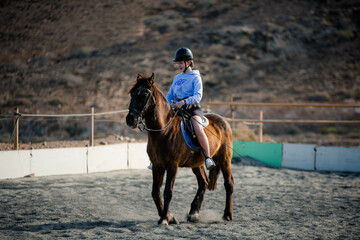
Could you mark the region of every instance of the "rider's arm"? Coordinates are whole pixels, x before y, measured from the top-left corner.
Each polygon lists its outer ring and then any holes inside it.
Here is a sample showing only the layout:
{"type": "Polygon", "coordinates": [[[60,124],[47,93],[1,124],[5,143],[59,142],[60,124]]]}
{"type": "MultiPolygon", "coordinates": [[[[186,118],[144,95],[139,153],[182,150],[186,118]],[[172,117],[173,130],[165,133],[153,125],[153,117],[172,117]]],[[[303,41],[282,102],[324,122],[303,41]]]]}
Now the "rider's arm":
{"type": "Polygon", "coordinates": [[[186,104],[190,104],[200,103],[201,99],[202,99],[203,89],[202,84],[201,77],[196,77],[198,78],[194,79],[193,86],[193,95],[192,95],[185,99],[186,104]]]}

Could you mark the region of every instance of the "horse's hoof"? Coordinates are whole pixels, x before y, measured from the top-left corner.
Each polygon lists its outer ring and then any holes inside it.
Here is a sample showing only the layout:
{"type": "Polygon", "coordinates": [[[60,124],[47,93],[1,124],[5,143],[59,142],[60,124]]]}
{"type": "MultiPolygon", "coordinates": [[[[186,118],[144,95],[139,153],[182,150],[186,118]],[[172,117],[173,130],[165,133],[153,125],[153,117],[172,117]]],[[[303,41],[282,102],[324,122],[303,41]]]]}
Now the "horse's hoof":
{"type": "Polygon", "coordinates": [[[224,214],[223,219],[224,220],[230,222],[232,222],[232,216],[225,216],[224,214]]]}
{"type": "Polygon", "coordinates": [[[176,218],[171,215],[169,222],[169,224],[179,224],[179,222],[175,219],[176,218]]]}
{"type": "Polygon", "coordinates": [[[194,213],[196,214],[188,214],[187,219],[188,222],[198,223],[200,220],[200,218],[199,213],[194,213]]]}
{"type": "Polygon", "coordinates": [[[158,222],[158,226],[165,226],[169,225],[167,220],[165,218],[164,220],[161,220],[158,222]]]}

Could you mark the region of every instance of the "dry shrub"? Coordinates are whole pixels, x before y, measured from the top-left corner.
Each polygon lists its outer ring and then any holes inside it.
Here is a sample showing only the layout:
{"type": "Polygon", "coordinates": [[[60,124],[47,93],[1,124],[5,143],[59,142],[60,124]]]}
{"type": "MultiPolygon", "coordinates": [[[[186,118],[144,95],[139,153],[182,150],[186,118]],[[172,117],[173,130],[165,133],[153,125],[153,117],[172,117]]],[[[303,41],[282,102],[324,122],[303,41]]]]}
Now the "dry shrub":
{"type": "MultiPolygon", "coordinates": [[[[233,140],[236,141],[259,141],[259,137],[258,135],[254,130],[250,129],[248,125],[240,124],[239,124],[232,128],[233,140]]],[[[273,138],[272,140],[268,135],[263,135],[263,141],[266,142],[274,142],[273,138]]]]}
{"type": "Polygon", "coordinates": [[[262,99],[262,102],[268,103],[271,102],[280,102],[279,97],[274,94],[271,93],[269,94],[262,99]]]}
{"type": "Polygon", "coordinates": [[[19,97],[21,98],[15,98],[10,100],[1,107],[5,107],[3,108],[7,107],[16,107],[27,106],[31,106],[32,104],[31,100],[28,100],[30,99],[19,97]]]}
{"type": "Polygon", "coordinates": [[[306,96],[306,100],[308,101],[315,102],[327,102],[331,100],[331,98],[329,94],[330,93],[324,92],[320,92],[318,91],[311,94],[309,94],[306,96]]]}

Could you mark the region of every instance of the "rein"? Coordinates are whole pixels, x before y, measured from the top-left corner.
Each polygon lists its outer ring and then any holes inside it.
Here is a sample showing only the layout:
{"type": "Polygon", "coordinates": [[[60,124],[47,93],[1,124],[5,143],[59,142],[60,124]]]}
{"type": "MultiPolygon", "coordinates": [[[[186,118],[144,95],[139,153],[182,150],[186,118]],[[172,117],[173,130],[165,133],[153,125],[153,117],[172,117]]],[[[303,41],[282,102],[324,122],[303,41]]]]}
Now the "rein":
{"type": "Polygon", "coordinates": [[[179,108],[175,113],[171,120],[166,124],[164,128],[158,129],[153,129],[147,128],[144,122],[143,123],[143,119],[140,114],[138,117],[139,123],[142,124],[143,128],[141,128],[138,124],[138,129],[139,127],[140,131],[143,131],[144,129],[148,131],[157,132],[163,131],[168,128],[173,121],[177,115],[179,111],[179,108]]]}
{"type": "MultiPolygon", "coordinates": [[[[152,95],[152,91],[148,89],[144,89],[148,92],[149,92],[149,95],[147,99],[146,103],[141,111],[139,112],[135,110],[132,111],[136,111],[134,112],[139,113],[138,118],[138,122],[137,126],[141,132],[142,131],[145,130],[154,132],[158,132],[163,131],[168,128],[173,121],[177,115],[179,111],[179,109],[176,111],[174,115],[171,119],[165,126],[164,128],[158,129],[151,129],[147,127],[146,126],[144,121],[143,118],[144,111],[146,110],[150,99],[152,95]],[[142,127],[138,125],[140,125],[141,123],[142,127]]],[[[139,91],[140,93],[140,90],[139,91]]]]}

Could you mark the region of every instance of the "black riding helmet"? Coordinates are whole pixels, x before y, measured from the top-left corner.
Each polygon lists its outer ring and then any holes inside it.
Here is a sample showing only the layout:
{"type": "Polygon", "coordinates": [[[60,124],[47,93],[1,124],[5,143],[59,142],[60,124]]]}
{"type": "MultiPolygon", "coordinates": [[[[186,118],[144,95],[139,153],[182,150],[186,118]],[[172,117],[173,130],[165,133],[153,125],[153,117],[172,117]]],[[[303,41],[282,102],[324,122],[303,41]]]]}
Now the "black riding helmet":
{"type": "Polygon", "coordinates": [[[172,60],[175,62],[184,61],[185,65],[185,70],[183,71],[185,74],[186,70],[190,67],[190,65],[188,66],[186,65],[186,61],[189,60],[193,60],[193,55],[190,49],[183,47],[177,50],[175,54],[175,58],[172,60]]]}
{"type": "Polygon", "coordinates": [[[191,60],[193,59],[193,55],[190,49],[183,47],[177,50],[175,54],[175,58],[173,60],[174,62],[183,61],[191,60]]]}

